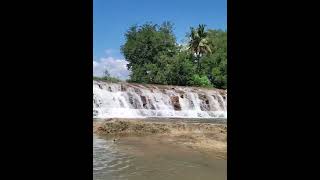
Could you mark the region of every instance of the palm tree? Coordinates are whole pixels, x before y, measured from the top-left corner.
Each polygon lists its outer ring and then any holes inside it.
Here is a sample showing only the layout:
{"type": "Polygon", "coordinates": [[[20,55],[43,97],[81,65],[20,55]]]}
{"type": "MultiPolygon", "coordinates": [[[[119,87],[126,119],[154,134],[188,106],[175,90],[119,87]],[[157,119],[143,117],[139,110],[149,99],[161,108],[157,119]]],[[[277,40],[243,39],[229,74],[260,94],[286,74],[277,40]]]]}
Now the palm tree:
{"type": "Polygon", "coordinates": [[[191,27],[190,39],[189,44],[189,48],[193,53],[198,64],[198,73],[201,68],[200,59],[201,58],[203,54],[211,53],[211,51],[210,47],[208,43],[207,37],[207,33],[205,30],[205,25],[201,24],[200,24],[198,28],[194,29],[196,28],[191,27]]]}

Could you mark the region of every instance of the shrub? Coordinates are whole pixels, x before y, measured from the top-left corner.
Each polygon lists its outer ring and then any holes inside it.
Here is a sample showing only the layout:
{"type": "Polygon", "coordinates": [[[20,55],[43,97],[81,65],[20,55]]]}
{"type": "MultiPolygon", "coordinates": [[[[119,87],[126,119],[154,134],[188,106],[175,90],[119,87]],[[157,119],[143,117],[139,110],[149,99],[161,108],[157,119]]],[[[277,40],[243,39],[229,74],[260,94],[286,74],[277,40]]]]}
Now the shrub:
{"type": "Polygon", "coordinates": [[[203,75],[204,76],[198,76],[200,75],[196,74],[194,75],[193,75],[191,80],[189,80],[188,85],[194,86],[207,87],[212,87],[212,85],[210,81],[207,76],[203,75]]]}

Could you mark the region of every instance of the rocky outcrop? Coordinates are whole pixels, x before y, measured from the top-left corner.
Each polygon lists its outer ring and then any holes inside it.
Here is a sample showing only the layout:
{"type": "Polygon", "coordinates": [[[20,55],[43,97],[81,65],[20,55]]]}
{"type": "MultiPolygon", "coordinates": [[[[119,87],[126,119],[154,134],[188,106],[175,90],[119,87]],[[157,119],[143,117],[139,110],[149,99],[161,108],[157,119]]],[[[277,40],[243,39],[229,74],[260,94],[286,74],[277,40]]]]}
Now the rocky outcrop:
{"type": "Polygon", "coordinates": [[[199,98],[201,101],[200,109],[203,111],[209,111],[210,109],[210,105],[208,97],[204,94],[198,94],[199,98]]]}
{"type": "Polygon", "coordinates": [[[174,110],[179,111],[181,110],[181,106],[179,101],[179,97],[177,96],[173,96],[170,98],[174,108],[174,110]]]}
{"type": "Polygon", "coordinates": [[[140,96],[141,98],[142,104],[144,108],[147,108],[147,101],[146,96],[140,96]]]}
{"type": "Polygon", "coordinates": [[[121,84],[121,91],[123,92],[127,90],[126,86],[123,85],[125,84],[121,84]]]}
{"type": "Polygon", "coordinates": [[[142,108],[142,104],[140,104],[139,100],[136,98],[137,96],[138,95],[134,96],[134,94],[130,93],[128,93],[129,97],[129,102],[133,108],[140,109],[142,108]]]}

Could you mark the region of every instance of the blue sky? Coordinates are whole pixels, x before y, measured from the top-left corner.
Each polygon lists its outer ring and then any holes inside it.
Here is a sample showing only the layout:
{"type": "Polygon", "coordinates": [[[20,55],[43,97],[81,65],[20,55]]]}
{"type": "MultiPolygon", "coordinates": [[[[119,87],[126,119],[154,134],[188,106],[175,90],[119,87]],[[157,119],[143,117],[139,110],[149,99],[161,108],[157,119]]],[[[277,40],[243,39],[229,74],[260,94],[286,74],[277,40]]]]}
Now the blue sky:
{"type": "MultiPolygon", "coordinates": [[[[120,46],[125,42],[124,34],[131,25],[136,24],[140,25],[146,22],[151,22],[160,24],[164,21],[171,21],[174,25],[174,32],[179,44],[185,38],[185,34],[189,31],[191,26],[196,26],[199,24],[206,24],[208,28],[219,29],[227,29],[227,0],[208,0],[194,1],[188,0],[93,0],[93,56],[97,66],[100,61],[119,60],[124,59],[120,52],[120,46]]],[[[108,64],[104,64],[104,68],[107,68],[108,64]]],[[[101,66],[100,70],[103,69],[101,66]]]]}

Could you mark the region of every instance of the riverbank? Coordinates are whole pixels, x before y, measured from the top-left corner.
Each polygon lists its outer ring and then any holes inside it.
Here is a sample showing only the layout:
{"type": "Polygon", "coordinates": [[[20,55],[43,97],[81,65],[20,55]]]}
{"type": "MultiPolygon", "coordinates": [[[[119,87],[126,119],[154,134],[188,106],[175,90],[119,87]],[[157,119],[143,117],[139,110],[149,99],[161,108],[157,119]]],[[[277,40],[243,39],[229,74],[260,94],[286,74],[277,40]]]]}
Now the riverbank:
{"type": "Polygon", "coordinates": [[[94,120],[93,123],[93,130],[95,134],[107,138],[111,138],[117,141],[121,141],[121,138],[143,136],[151,136],[165,143],[172,143],[196,149],[203,152],[216,154],[223,159],[227,159],[227,128],[226,121],[218,120],[214,121],[206,120],[194,120],[172,119],[157,119],[153,118],[143,119],[124,119],[112,118],[114,119],[94,120]]]}

